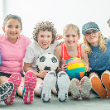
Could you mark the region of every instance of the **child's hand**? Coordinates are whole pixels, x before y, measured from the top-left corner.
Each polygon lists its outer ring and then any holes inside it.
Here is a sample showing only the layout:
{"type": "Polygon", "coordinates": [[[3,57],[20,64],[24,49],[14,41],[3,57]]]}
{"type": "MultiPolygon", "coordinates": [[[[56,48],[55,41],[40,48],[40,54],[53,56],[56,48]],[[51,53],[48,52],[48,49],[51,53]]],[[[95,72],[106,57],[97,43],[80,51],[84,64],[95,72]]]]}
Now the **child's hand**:
{"type": "Polygon", "coordinates": [[[86,72],[89,72],[90,70],[90,66],[89,68],[88,64],[85,63],[86,72]]]}
{"type": "Polygon", "coordinates": [[[85,42],[80,42],[79,44],[81,47],[84,43],[85,42]]]}
{"type": "Polygon", "coordinates": [[[59,40],[63,38],[63,36],[59,34],[55,35],[57,36],[56,40],[59,40]]]}
{"type": "Polygon", "coordinates": [[[67,69],[67,64],[65,64],[66,62],[65,60],[62,66],[62,71],[66,71],[67,69]]]}
{"type": "Polygon", "coordinates": [[[49,71],[50,70],[44,70],[40,72],[38,77],[43,78],[44,78],[49,71]]]}

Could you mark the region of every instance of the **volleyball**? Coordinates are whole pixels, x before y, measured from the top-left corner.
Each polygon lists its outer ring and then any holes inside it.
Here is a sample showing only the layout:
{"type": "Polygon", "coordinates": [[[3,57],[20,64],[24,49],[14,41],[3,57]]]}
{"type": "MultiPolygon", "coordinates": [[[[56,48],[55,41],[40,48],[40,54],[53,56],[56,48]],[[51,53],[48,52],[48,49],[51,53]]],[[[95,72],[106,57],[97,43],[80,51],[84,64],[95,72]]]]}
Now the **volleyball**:
{"type": "Polygon", "coordinates": [[[75,57],[74,58],[70,58],[70,59],[66,61],[67,66],[67,70],[65,71],[68,75],[70,78],[71,79],[75,78],[80,79],[84,76],[86,70],[85,69],[85,65],[84,61],[79,58],[75,57]]]}

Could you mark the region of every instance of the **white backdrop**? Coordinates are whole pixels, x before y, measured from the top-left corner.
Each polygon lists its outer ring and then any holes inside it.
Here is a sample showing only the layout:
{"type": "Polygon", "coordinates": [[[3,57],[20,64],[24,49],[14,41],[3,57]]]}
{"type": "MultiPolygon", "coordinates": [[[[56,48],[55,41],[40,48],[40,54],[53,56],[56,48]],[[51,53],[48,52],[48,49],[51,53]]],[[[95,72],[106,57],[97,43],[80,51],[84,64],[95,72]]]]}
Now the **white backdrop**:
{"type": "MultiPolygon", "coordinates": [[[[86,23],[86,22],[93,21],[97,23],[98,24],[103,35],[107,37],[110,35],[110,29],[108,26],[107,21],[110,17],[110,0],[1,0],[3,3],[3,8],[2,12],[3,18],[8,14],[14,14],[19,15],[22,19],[23,25],[23,29],[22,34],[23,34],[31,38],[32,36],[32,34],[35,24],[40,21],[49,21],[53,22],[56,28],[57,28],[57,32],[58,34],[62,34],[63,33],[63,29],[66,24],[72,23],[77,25],[80,29],[81,32],[82,30],[82,25],[86,23]]],[[[2,20],[4,19],[0,18],[2,22],[2,20]]],[[[82,40],[82,37],[81,38],[82,40]]]]}

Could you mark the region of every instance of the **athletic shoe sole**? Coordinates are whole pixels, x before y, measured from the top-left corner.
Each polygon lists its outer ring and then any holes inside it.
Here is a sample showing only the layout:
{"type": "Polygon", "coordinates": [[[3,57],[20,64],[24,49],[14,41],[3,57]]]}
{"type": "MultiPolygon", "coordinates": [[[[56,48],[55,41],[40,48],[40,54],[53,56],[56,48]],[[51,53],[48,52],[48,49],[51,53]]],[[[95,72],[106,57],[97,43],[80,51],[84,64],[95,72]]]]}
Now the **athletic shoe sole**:
{"type": "Polygon", "coordinates": [[[68,98],[68,91],[70,83],[70,80],[68,76],[65,72],[62,71],[58,73],[58,78],[57,82],[58,88],[58,100],[62,102],[66,101],[68,98]]]}
{"type": "Polygon", "coordinates": [[[75,78],[71,80],[69,89],[74,100],[78,100],[76,99],[80,98],[80,86],[81,88],[79,80],[75,78]]]}
{"type": "Polygon", "coordinates": [[[93,89],[102,99],[107,97],[107,93],[105,89],[103,87],[101,82],[99,78],[95,76],[94,75],[91,79],[92,87],[93,89]]]}
{"type": "Polygon", "coordinates": [[[90,93],[90,89],[91,91],[92,85],[90,79],[88,77],[84,76],[81,80],[80,82],[81,84],[81,90],[82,88],[81,95],[82,99],[89,99],[90,93]]]}
{"type": "Polygon", "coordinates": [[[16,90],[19,86],[21,81],[21,75],[19,74],[12,74],[9,79],[8,81],[10,81],[14,84],[14,88],[11,95],[6,99],[4,100],[5,104],[9,105],[13,104],[15,97],[16,90]]]}
{"type": "Polygon", "coordinates": [[[2,101],[10,96],[13,90],[14,86],[12,82],[7,82],[3,83],[0,87],[0,101],[2,101]]]}
{"type": "Polygon", "coordinates": [[[36,76],[33,72],[29,71],[25,74],[24,89],[25,87],[23,99],[25,104],[31,104],[33,102],[34,94],[34,90],[36,86],[36,82],[37,82],[36,76]]]}
{"type": "Polygon", "coordinates": [[[103,73],[101,77],[102,81],[102,82],[106,88],[107,90],[107,94],[110,99],[110,74],[108,73],[103,73]]]}
{"type": "Polygon", "coordinates": [[[49,102],[51,98],[51,91],[54,86],[55,86],[56,82],[56,73],[54,71],[50,71],[50,73],[49,71],[44,79],[42,89],[41,100],[44,102],[49,102]]]}

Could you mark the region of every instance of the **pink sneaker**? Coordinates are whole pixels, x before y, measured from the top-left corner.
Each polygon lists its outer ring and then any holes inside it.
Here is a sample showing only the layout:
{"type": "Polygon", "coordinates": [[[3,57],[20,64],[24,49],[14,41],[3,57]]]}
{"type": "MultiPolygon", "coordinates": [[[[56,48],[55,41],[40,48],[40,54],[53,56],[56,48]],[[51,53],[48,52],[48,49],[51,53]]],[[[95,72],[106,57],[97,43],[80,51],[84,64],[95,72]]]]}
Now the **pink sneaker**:
{"type": "Polygon", "coordinates": [[[25,90],[24,89],[24,94],[23,99],[25,104],[31,104],[33,102],[34,90],[35,89],[37,80],[36,81],[36,76],[33,72],[29,71],[25,74],[24,88],[25,90]]]}
{"type": "Polygon", "coordinates": [[[12,74],[9,79],[8,81],[13,82],[14,86],[14,88],[11,95],[6,99],[4,99],[5,104],[9,105],[13,104],[15,97],[16,90],[19,86],[21,81],[21,76],[18,72],[17,74],[12,74]]]}

